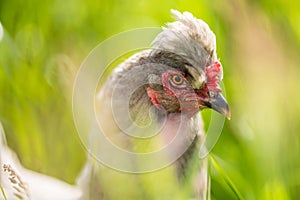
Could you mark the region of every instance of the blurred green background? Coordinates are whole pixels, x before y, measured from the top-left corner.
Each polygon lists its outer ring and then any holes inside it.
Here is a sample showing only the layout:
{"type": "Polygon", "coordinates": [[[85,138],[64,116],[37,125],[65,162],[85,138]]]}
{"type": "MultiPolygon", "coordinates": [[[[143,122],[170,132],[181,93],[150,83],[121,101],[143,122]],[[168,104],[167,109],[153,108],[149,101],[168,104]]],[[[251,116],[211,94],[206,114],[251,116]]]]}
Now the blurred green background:
{"type": "Polygon", "coordinates": [[[215,158],[211,163],[211,181],[212,199],[237,199],[237,192],[243,199],[300,199],[300,55],[300,1],[286,0],[230,0],[226,1],[216,0],[169,0],[165,1],[153,0],[134,0],[128,1],[122,0],[98,1],[88,0],[42,1],[0,0],[0,120],[3,124],[7,137],[9,146],[16,151],[23,164],[28,168],[57,177],[70,183],[74,183],[77,175],[85,161],[85,152],[78,137],[73,123],[71,106],[72,86],[77,70],[84,59],[95,46],[105,39],[119,32],[138,27],[161,26],[172,19],[169,12],[171,8],[191,12],[208,23],[217,36],[218,55],[224,67],[224,82],[232,113],[232,119],[226,122],[223,132],[211,155],[215,158]]]}

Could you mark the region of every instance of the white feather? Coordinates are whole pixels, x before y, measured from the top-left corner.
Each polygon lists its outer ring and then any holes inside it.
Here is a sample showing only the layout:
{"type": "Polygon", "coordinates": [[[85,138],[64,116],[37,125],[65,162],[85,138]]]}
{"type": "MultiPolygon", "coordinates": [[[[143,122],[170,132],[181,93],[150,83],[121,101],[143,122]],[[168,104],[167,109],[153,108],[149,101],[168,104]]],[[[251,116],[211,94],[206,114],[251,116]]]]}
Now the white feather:
{"type": "Polygon", "coordinates": [[[197,62],[197,59],[201,59],[203,55],[200,49],[203,49],[212,56],[212,59],[217,59],[216,50],[216,39],[215,35],[211,30],[207,24],[203,20],[195,18],[190,12],[186,12],[180,13],[179,11],[171,9],[171,13],[177,21],[169,23],[168,22],[166,27],[163,27],[163,31],[156,37],[152,43],[152,45],[156,48],[169,51],[185,57],[188,57],[197,62]]]}
{"type": "MultiPolygon", "coordinates": [[[[39,200],[76,200],[80,198],[82,194],[80,187],[71,185],[52,177],[39,173],[29,170],[23,167],[19,161],[15,153],[10,149],[8,147],[6,143],[5,136],[2,126],[0,122],[0,165],[1,163],[0,172],[0,184],[3,188],[6,196],[8,200],[16,200],[20,199],[14,194],[17,193],[24,199],[39,200]],[[22,180],[25,184],[28,190],[24,192],[23,188],[16,184],[13,184],[9,179],[10,177],[9,172],[3,170],[3,165],[9,165],[22,180]],[[14,187],[19,188],[19,193],[14,187]]],[[[4,198],[0,191],[0,199],[3,200],[4,198]]]]}

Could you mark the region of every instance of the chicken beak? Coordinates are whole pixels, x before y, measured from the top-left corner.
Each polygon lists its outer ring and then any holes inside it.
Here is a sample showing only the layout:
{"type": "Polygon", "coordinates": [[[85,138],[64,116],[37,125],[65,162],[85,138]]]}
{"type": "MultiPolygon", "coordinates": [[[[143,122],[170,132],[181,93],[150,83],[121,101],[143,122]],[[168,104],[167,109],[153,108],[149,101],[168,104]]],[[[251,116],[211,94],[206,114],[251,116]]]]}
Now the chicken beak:
{"type": "Polygon", "coordinates": [[[211,108],[216,111],[223,115],[225,115],[230,121],[231,115],[231,114],[228,104],[226,100],[221,93],[218,93],[216,97],[213,98],[209,101],[210,105],[211,108]]]}

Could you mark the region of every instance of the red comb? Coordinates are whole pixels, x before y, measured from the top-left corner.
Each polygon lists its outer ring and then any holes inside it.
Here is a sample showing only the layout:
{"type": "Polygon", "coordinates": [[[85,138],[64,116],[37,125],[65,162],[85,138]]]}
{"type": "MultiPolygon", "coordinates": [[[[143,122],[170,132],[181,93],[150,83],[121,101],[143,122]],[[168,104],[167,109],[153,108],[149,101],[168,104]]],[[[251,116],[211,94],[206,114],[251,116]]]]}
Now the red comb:
{"type": "Polygon", "coordinates": [[[222,68],[220,62],[216,61],[213,65],[206,67],[207,85],[208,90],[211,91],[220,92],[221,90],[221,89],[218,84],[220,80],[220,75],[222,68]]]}

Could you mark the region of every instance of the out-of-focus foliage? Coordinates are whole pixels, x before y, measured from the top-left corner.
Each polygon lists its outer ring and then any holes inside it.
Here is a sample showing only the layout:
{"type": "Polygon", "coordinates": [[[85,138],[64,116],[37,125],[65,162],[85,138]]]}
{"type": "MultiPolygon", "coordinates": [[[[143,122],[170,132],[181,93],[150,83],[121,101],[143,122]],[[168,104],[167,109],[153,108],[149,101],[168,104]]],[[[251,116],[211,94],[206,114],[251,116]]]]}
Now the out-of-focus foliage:
{"type": "Polygon", "coordinates": [[[174,8],[182,11],[187,10],[208,23],[216,34],[218,47],[217,51],[224,68],[224,80],[228,100],[231,106],[232,114],[232,121],[227,121],[220,139],[212,152],[211,173],[212,178],[211,185],[213,199],[237,199],[239,195],[246,199],[300,199],[300,189],[300,122],[300,78],[299,56],[300,46],[300,2],[289,0],[260,1],[242,0],[219,1],[215,0],[165,1],[151,0],[111,1],[47,0],[43,1],[33,0],[29,1],[4,0],[0,2],[0,22],[5,34],[0,38],[0,119],[4,126],[10,146],[16,151],[24,165],[32,169],[55,176],[72,183],[75,179],[85,160],[85,152],[76,134],[72,118],[71,103],[71,90],[76,71],[90,50],[106,38],[118,32],[138,27],[161,26],[171,19],[169,9],[174,8]]]}

